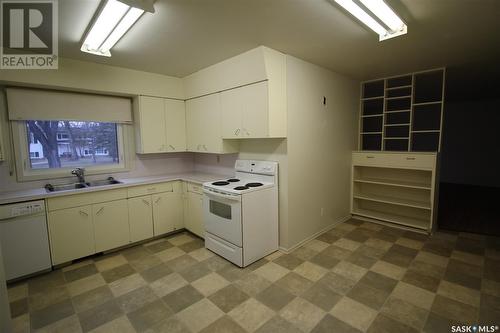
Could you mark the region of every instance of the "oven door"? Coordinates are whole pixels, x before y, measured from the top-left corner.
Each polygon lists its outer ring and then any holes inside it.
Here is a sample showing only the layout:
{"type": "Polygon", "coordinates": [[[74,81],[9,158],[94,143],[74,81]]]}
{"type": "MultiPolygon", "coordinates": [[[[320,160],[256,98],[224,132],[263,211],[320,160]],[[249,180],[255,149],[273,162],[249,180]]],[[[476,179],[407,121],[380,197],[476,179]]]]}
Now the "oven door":
{"type": "Polygon", "coordinates": [[[204,221],[206,231],[231,243],[240,247],[242,247],[242,234],[241,211],[241,195],[232,195],[215,192],[205,188],[204,191],[203,207],[204,221]]]}

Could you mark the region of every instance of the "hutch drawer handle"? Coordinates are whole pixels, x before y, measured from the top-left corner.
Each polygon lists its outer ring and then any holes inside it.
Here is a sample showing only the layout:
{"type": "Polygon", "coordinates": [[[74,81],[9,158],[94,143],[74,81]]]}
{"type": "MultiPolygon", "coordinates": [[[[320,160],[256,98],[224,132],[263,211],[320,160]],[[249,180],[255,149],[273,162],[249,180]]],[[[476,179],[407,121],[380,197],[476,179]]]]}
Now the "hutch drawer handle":
{"type": "Polygon", "coordinates": [[[150,205],[148,201],[144,199],[143,198],[144,205],[145,203],[148,207],[150,205]]]}
{"type": "Polygon", "coordinates": [[[102,207],[96,212],[96,216],[97,215],[101,214],[104,209],[104,207],[102,207]]]}
{"type": "Polygon", "coordinates": [[[240,131],[240,129],[238,129],[235,131],[235,135],[238,135],[240,131]]]}
{"type": "Polygon", "coordinates": [[[366,158],[371,159],[375,158],[375,156],[366,156],[366,158]]]}
{"type": "Polygon", "coordinates": [[[416,158],[414,157],[406,157],[407,160],[416,160],[416,158]]]}
{"type": "Polygon", "coordinates": [[[88,217],[88,213],[85,212],[80,210],[79,213],[79,214],[83,216],[88,217]]]}
{"type": "Polygon", "coordinates": [[[161,197],[160,197],[154,202],[157,204],[161,201],[161,197]]]}

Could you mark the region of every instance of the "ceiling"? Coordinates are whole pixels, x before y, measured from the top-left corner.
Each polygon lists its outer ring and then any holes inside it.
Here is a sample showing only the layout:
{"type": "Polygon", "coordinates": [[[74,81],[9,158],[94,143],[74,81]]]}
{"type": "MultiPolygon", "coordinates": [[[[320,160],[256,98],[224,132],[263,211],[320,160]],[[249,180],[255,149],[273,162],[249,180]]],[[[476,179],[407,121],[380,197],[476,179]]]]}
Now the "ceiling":
{"type": "Polygon", "coordinates": [[[386,0],[402,17],[407,24],[409,32],[405,36],[379,42],[377,35],[347,14],[329,0],[157,0],[155,4],[156,14],[146,13],[112,50],[112,58],[97,57],[80,52],[82,37],[101,0],[65,0],[59,2],[60,56],[181,77],[260,45],[264,45],[360,80],[398,74],[435,67],[473,64],[477,68],[486,68],[496,63],[500,56],[500,0],[386,0]]]}

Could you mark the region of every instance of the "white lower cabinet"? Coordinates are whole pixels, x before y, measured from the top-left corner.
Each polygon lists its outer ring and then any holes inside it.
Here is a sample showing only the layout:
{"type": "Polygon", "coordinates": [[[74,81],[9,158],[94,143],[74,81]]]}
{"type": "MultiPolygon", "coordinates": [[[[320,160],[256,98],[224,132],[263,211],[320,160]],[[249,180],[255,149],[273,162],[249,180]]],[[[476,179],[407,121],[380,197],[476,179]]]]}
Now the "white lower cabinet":
{"type": "Polygon", "coordinates": [[[179,228],[183,217],[182,197],[180,193],[170,192],[163,193],[152,195],[153,207],[154,234],[155,236],[171,232],[179,228]]]}
{"type": "Polygon", "coordinates": [[[130,242],[136,242],[147,239],[153,237],[153,223],[152,200],[151,195],[128,199],[129,224],[130,226],[130,242]]]}
{"type": "Polygon", "coordinates": [[[56,265],[70,261],[74,259],[84,257],[95,253],[94,230],[92,219],[92,206],[88,205],[80,207],[71,208],[54,211],[49,213],[49,229],[52,260],[53,264],[56,265]]]}
{"type": "Polygon", "coordinates": [[[203,222],[203,195],[198,193],[191,192],[187,192],[186,197],[185,223],[185,228],[192,232],[200,237],[204,238],[204,234],[205,232],[203,222]]]}
{"type": "Polygon", "coordinates": [[[127,199],[99,204],[92,205],[94,228],[95,246],[96,252],[100,252],[105,251],[125,245],[130,242],[129,219],[128,212],[127,199]]]}

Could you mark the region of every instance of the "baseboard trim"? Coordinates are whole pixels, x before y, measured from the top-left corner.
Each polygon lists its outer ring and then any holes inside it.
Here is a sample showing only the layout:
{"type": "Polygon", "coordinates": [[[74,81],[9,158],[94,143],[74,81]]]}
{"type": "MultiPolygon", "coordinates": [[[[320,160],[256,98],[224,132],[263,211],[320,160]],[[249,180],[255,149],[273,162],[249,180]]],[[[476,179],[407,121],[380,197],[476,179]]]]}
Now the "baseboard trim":
{"type": "Polygon", "coordinates": [[[347,221],[352,218],[351,214],[339,219],[321,230],[303,240],[292,246],[288,248],[281,247],[280,245],[279,250],[280,251],[286,254],[290,253],[296,249],[302,246],[306,243],[329,231],[338,225],[347,221]]]}

